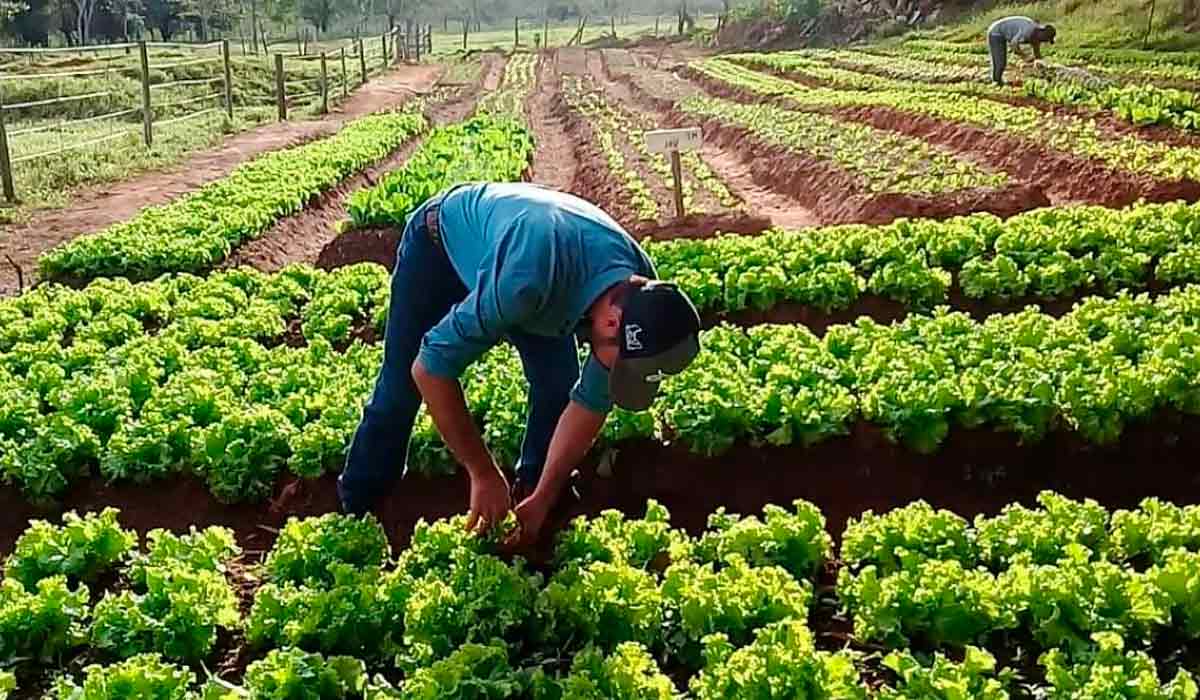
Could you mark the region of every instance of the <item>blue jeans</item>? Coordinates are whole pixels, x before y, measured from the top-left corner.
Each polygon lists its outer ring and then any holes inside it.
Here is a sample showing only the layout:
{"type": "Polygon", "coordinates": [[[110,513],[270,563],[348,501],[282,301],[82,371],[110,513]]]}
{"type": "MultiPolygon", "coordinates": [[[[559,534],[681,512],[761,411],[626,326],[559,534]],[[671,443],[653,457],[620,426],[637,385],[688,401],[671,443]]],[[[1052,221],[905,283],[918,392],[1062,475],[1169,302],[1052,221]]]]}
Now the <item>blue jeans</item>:
{"type": "MultiPolygon", "coordinates": [[[[400,242],[391,283],[391,299],[385,334],[383,363],[373,391],[350,446],[344,470],[338,480],[338,491],[344,513],[362,514],[375,508],[407,471],[407,454],[412,428],[422,400],[410,373],[425,334],[469,293],[444,252],[429,237],[424,214],[426,204],[416,212],[405,229],[400,242]]],[[[553,338],[514,332],[506,338],[517,348],[530,388],[525,431],[517,473],[519,480],[534,483],[540,476],[552,435],[580,373],[576,337],[553,338]]]]}
{"type": "Polygon", "coordinates": [[[993,82],[997,85],[1003,85],[1003,75],[1006,69],[1007,61],[1007,42],[1004,36],[989,34],[988,39],[988,44],[991,67],[991,73],[993,82]]]}

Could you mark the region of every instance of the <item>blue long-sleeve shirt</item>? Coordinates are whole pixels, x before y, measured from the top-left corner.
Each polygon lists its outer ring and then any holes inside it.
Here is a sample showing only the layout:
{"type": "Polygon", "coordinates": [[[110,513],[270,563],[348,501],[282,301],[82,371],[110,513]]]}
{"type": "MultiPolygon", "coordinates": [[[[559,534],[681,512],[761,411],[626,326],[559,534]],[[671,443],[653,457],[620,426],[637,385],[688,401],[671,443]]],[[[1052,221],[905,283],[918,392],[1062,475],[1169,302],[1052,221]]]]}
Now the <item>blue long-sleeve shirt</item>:
{"type": "MultiPolygon", "coordinates": [[[[527,183],[485,183],[457,187],[444,196],[440,206],[440,231],[449,260],[470,293],[424,337],[418,360],[433,375],[455,378],[509,332],[517,330],[536,335],[558,337],[572,335],[592,304],[611,286],[635,274],[655,278],[654,266],[640,246],[605,212],[580,198],[527,183]]],[[[591,354],[570,397],[593,410],[607,413],[611,408],[608,384],[608,372],[591,354]]]]}

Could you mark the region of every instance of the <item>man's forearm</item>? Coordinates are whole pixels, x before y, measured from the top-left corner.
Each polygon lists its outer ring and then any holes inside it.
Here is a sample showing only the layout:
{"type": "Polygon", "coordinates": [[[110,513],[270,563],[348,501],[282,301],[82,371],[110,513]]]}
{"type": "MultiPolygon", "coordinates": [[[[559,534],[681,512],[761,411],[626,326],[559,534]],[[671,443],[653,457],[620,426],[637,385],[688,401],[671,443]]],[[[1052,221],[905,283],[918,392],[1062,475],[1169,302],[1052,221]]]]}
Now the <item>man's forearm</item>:
{"type": "Polygon", "coordinates": [[[552,502],[557,500],[566,486],[572,470],[586,457],[607,418],[605,414],[596,412],[572,400],[560,418],[548,449],[546,465],[533,495],[538,498],[548,498],[552,502]]]}
{"type": "Polygon", "coordinates": [[[456,380],[430,374],[418,360],[413,366],[412,375],[436,427],[455,459],[463,465],[473,477],[486,476],[489,470],[495,471],[494,462],[483,441],[478,429],[469,413],[460,383],[456,380]]]}

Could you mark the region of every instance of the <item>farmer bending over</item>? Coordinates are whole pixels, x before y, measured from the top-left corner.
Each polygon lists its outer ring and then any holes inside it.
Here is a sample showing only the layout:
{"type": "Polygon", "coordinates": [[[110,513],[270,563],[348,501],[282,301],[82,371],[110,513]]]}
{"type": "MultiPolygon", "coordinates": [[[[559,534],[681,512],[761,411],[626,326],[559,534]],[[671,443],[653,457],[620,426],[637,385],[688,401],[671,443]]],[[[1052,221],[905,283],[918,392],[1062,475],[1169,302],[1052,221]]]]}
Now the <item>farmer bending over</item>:
{"type": "Polygon", "coordinates": [[[422,399],[450,451],[471,476],[469,528],[486,529],[501,523],[516,501],[521,544],[531,543],[600,431],[612,403],[637,411],[649,407],[664,375],[682,372],[699,353],[699,316],[689,299],[673,284],[655,281],[654,266],[639,245],[604,211],[577,197],[529,184],[471,184],[450,188],[417,209],[408,219],[397,252],[385,338],[383,364],[337,485],[343,511],[358,514],[373,509],[404,473],[411,430],[422,399]],[[458,379],[466,368],[503,339],[515,346],[530,386],[526,426],[513,492],[483,441],[468,408],[458,379]],[[581,375],[576,336],[592,346],[581,375]]]}
{"type": "Polygon", "coordinates": [[[1013,16],[998,20],[990,25],[988,32],[988,45],[991,63],[992,79],[995,84],[1004,85],[1003,77],[1007,64],[1007,49],[1010,44],[1017,53],[1027,60],[1041,61],[1040,44],[1045,43],[1054,44],[1056,31],[1052,25],[1042,25],[1027,17],[1013,16]],[[1032,51],[1032,59],[1020,48],[1022,44],[1029,44],[1032,51]]]}

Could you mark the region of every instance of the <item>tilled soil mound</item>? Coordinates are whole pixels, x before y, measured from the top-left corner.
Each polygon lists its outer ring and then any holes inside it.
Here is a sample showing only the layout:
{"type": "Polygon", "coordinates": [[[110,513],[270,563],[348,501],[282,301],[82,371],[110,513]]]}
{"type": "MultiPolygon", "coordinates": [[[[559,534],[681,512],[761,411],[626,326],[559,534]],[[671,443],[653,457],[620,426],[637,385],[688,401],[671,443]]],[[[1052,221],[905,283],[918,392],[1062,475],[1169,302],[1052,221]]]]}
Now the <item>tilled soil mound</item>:
{"type": "MultiPolygon", "coordinates": [[[[784,147],[769,143],[744,128],[729,125],[716,120],[706,120],[702,125],[706,140],[720,147],[746,154],[751,173],[757,183],[793,198],[816,213],[822,222],[830,224],[847,223],[884,224],[901,217],[941,219],[973,212],[987,212],[1006,217],[1035,208],[1049,206],[1051,202],[1039,186],[1014,184],[1001,189],[974,189],[940,195],[918,195],[899,193],[872,193],[864,191],[862,182],[850,173],[825,160],[806,156],[784,147]]],[[[687,115],[676,112],[671,115],[671,122],[678,125],[695,122],[687,115]]]]}
{"type": "Polygon", "coordinates": [[[386,266],[390,271],[394,266],[397,249],[401,235],[401,230],[391,227],[365,227],[345,231],[324,246],[317,258],[316,267],[327,270],[363,262],[374,262],[386,266]]]}
{"type": "MultiPolygon", "coordinates": [[[[838,117],[918,138],[947,148],[1042,188],[1049,195],[1060,200],[1087,202],[1113,207],[1127,206],[1141,199],[1154,202],[1200,199],[1200,183],[1190,180],[1163,181],[1112,168],[1099,161],[1042,147],[1035,142],[1005,135],[985,129],[885,107],[870,106],[821,110],[838,117]]],[[[784,108],[797,109],[796,105],[784,98],[773,99],[715,80],[688,67],[682,67],[679,73],[701,85],[709,94],[748,103],[760,103],[767,100],[784,108]]],[[[778,74],[802,84],[812,83],[785,72],[778,74]]]]}
{"type": "MultiPolygon", "coordinates": [[[[568,517],[615,508],[640,517],[650,497],[670,508],[673,522],[696,534],[704,529],[709,514],[722,506],[734,513],[756,513],[767,503],[786,504],[797,498],[809,499],[825,512],[830,532],[838,536],[848,519],[870,508],[878,512],[921,499],[967,516],[994,513],[1010,502],[1031,503],[1038,492],[1049,488],[1074,498],[1092,497],[1109,508],[1135,507],[1140,499],[1152,496],[1180,503],[1200,502],[1200,476],[1195,469],[1195,455],[1200,449],[1200,418],[1165,412],[1130,426],[1117,444],[1105,447],[1085,443],[1068,430],[1057,430],[1035,445],[1022,445],[1013,434],[955,428],[935,455],[922,455],[890,442],[876,426],[860,423],[850,426],[849,434],[808,448],[741,444],[714,458],[693,454],[681,445],[635,442],[618,443],[611,478],[598,477],[593,461],[581,467],[581,501],[567,504],[553,518],[560,527],[568,517]]],[[[282,475],[270,504],[223,504],[214,500],[195,477],[179,476],[145,485],[127,484],[109,485],[96,476],[75,485],[56,508],[33,507],[14,487],[0,487],[0,548],[9,549],[32,517],[51,517],[62,509],[93,510],[110,505],[122,510],[122,523],[142,533],[159,526],[182,531],[195,522],[231,527],[246,550],[266,550],[288,517],[320,514],[338,510],[334,474],[309,482],[282,475]]],[[[452,476],[426,477],[415,475],[401,481],[384,499],[378,514],[397,547],[406,543],[416,522],[466,512],[469,486],[462,470],[452,476]]]]}

